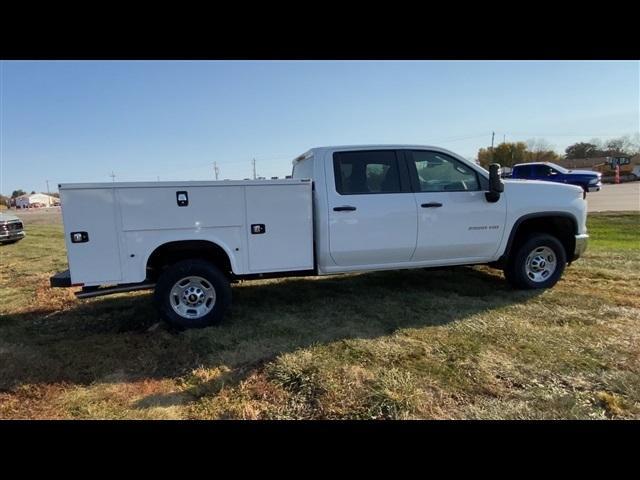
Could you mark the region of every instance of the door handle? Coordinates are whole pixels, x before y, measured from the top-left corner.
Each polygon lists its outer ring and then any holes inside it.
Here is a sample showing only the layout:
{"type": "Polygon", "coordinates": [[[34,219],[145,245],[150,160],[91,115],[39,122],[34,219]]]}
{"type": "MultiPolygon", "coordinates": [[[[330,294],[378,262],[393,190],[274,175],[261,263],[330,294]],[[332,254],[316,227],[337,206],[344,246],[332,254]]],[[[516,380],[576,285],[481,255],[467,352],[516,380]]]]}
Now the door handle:
{"type": "Polygon", "coordinates": [[[432,202],[428,203],[425,203],[421,204],[421,207],[424,208],[433,208],[442,207],[443,205],[442,203],[436,202],[432,202]]]}
{"type": "Polygon", "coordinates": [[[353,206],[340,206],[338,207],[334,207],[333,210],[336,211],[355,211],[357,207],[353,206]]]}

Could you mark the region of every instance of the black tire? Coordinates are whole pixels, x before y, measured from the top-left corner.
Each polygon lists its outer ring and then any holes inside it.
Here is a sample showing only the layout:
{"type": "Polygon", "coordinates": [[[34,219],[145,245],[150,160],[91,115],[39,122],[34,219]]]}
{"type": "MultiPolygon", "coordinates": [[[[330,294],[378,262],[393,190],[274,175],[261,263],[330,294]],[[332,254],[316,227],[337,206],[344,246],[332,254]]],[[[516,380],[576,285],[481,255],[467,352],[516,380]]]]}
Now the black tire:
{"type": "Polygon", "coordinates": [[[566,252],[561,242],[555,237],[548,234],[536,233],[530,235],[525,241],[520,244],[511,255],[504,270],[505,276],[508,282],[518,289],[544,289],[553,287],[561,277],[566,266],[566,252]],[[555,255],[556,266],[554,271],[546,278],[541,281],[535,281],[527,275],[527,258],[531,252],[541,247],[546,247],[552,250],[555,255]]]}
{"type": "Polygon", "coordinates": [[[4,245],[14,244],[21,240],[22,240],[22,238],[18,238],[20,239],[16,239],[2,242],[0,243],[4,245]]]}
{"type": "Polygon", "coordinates": [[[180,261],[166,268],[161,275],[156,284],[154,295],[155,303],[161,318],[177,329],[202,328],[220,323],[223,318],[224,314],[231,304],[231,290],[228,278],[215,266],[209,262],[198,259],[180,261]],[[215,292],[215,298],[212,309],[207,313],[197,318],[189,318],[179,314],[173,307],[172,303],[177,297],[171,298],[171,292],[173,288],[180,280],[194,276],[201,277],[207,281],[213,288],[215,292]]]}

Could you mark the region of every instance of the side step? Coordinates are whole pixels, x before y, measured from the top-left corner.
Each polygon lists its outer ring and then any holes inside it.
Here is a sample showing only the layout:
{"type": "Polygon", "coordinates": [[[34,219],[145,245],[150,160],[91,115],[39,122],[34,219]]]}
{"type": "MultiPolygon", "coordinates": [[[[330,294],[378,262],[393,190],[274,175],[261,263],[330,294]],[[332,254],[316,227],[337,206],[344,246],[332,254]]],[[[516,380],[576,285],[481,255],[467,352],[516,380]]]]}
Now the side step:
{"type": "Polygon", "coordinates": [[[142,282],[141,283],[123,284],[107,287],[83,287],[82,291],[75,293],[75,296],[80,299],[102,296],[118,293],[149,289],[153,289],[156,283],[142,282]]]}

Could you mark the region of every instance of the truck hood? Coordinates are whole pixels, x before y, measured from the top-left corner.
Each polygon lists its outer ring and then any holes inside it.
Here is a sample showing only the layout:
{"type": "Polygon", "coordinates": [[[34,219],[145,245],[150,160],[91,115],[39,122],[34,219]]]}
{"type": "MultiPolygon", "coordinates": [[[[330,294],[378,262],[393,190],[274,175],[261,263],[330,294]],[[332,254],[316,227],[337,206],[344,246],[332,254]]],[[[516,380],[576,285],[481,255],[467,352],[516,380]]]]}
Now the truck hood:
{"type": "Polygon", "coordinates": [[[595,177],[600,176],[602,175],[598,172],[587,170],[569,170],[569,172],[565,175],[571,175],[584,176],[595,177]]]}
{"type": "Polygon", "coordinates": [[[0,213],[0,223],[8,222],[13,221],[19,220],[20,219],[16,216],[11,214],[5,213],[0,213]]]}
{"type": "Polygon", "coordinates": [[[577,192],[582,195],[583,190],[582,187],[570,184],[539,180],[519,179],[503,179],[506,192],[521,192],[532,195],[538,193],[546,195],[547,194],[556,195],[566,195],[573,198],[577,192]]]}

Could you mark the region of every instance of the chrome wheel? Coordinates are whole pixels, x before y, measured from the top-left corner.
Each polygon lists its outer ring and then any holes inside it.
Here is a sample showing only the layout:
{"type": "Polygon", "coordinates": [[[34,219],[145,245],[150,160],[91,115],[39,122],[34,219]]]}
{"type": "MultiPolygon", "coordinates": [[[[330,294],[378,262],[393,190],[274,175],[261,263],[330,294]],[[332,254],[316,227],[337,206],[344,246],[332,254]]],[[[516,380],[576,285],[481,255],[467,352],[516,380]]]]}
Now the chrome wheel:
{"type": "Polygon", "coordinates": [[[204,316],[211,312],[215,305],[216,299],[216,293],[212,284],[204,278],[199,276],[190,276],[179,280],[173,286],[170,292],[170,303],[174,311],[183,318],[196,319],[204,316]]]}
{"type": "Polygon", "coordinates": [[[543,282],[550,278],[556,270],[557,266],[557,259],[554,252],[551,248],[544,246],[535,248],[527,257],[525,264],[525,273],[530,280],[537,283],[543,282]]]}

